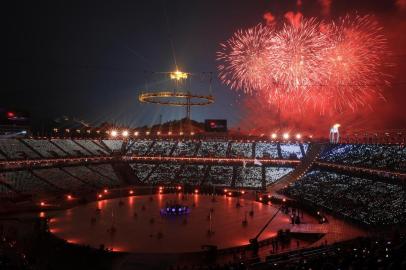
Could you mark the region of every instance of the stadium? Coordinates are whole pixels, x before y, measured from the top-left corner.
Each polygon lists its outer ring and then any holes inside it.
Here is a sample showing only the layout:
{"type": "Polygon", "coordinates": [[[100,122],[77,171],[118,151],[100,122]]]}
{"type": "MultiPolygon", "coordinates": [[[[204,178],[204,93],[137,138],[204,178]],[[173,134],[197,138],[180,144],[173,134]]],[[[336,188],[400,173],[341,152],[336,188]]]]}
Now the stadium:
{"type": "Polygon", "coordinates": [[[7,88],[0,101],[0,269],[214,269],[406,269],[406,124],[404,104],[404,40],[397,40],[404,29],[405,2],[401,0],[386,4],[362,1],[345,7],[334,1],[303,1],[248,2],[206,3],[197,0],[198,12],[184,1],[128,2],[125,8],[108,5],[41,3],[38,11],[42,18],[30,25],[34,5],[10,8],[9,24],[15,15],[22,19],[10,31],[10,59],[6,59],[8,69],[7,88]],[[127,50],[113,44],[96,46],[98,31],[115,40],[128,36],[127,50]],[[247,12],[246,18],[235,28],[241,15],[230,14],[228,19],[207,11],[216,8],[222,15],[233,6],[247,12]],[[225,22],[219,28],[203,26],[200,16],[208,16],[215,22],[225,22]],[[28,58],[18,48],[27,41],[32,47],[28,58]],[[151,37],[149,29],[158,25],[158,37],[151,37]],[[152,23],[151,16],[158,10],[163,17],[152,23]],[[138,38],[131,49],[130,35],[134,31],[138,38]],[[92,57],[104,58],[108,64],[99,65],[92,57]],[[205,64],[191,63],[192,53],[205,64]],[[161,42],[170,49],[159,56],[161,42]],[[43,53],[38,63],[26,60],[43,53]],[[132,30],[118,28],[134,23],[132,30]],[[261,23],[252,28],[252,17],[261,23]],[[383,23],[385,16],[392,16],[392,21],[383,23]],[[24,36],[28,28],[35,37],[24,36]],[[348,12],[352,9],[360,11],[356,16],[348,12]],[[37,45],[44,40],[52,45],[37,45]],[[48,18],[58,19],[49,25],[48,18]],[[167,72],[162,66],[173,66],[167,72]],[[112,55],[102,54],[107,48],[112,55]]]}

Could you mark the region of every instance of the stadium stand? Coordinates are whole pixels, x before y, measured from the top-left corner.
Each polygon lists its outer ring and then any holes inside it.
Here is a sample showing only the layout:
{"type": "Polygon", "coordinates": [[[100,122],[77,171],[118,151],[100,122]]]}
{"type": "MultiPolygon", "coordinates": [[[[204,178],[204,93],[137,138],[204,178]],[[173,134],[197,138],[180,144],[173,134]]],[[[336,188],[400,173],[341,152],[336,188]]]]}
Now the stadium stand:
{"type": "Polygon", "coordinates": [[[95,141],[89,140],[75,140],[75,142],[79,144],[93,155],[108,155],[109,153],[99,145],[94,142],[95,141]]]}
{"type": "Polygon", "coordinates": [[[250,158],[252,157],[252,153],[253,145],[254,144],[250,143],[232,142],[231,144],[230,157],[243,157],[250,158]]]}
{"type": "Polygon", "coordinates": [[[0,139],[0,148],[2,152],[6,154],[8,158],[13,160],[16,159],[16,160],[21,159],[36,159],[40,158],[38,154],[33,151],[32,150],[17,139],[0,139]]]}
{"type": "Polygon", "coordinates": [[[171,154],[174,156],[193,156],[197,153],[196,152],[198,146],[198,142],[192,141],[179,141],[173,153],[171,154]]]}
{"type": "Polygon", "coordinates": [[[373,181],[369,179],[356,177],[327,171],[313,170],[291,186],[284,190],[284,194],[318,206],[323,207],[342,216],[367,224],[377,225],[394,224],[406,221],[406,194],[404,189],[400,186],[383,182],[373,181]]]}
{"type": "Polygon", "coordinates": [[[261,158],[265,157],[270,158],[279,158],[278,154],[277,143],[273,143],[257,142],[255,147],[255,153],[257,158],[261,158]]]}
{"type": "Polygon", "coordinates": [[[36,151],[42,156],[46,158],[64,157],[68,155],[57,147],[48,140],[42,139],[25,139],[23,141],[33,148],[36,151]]]}
{"type": "Polygon", "coordinates": [[[111,164],[95,164],[93,165],[88,165],[87,167],[100,174],[108,178],[115,183],[115,185],[123,184],[122,182],[117,176],[111,164]]]}
{"type": "Polygon", "coordinates": [[[343,144],[339,145],[333,146],[324,151],[319,160],[330,162],[363,167],[386,169],[396,171],[406,172],[406,145],[384,145],[354,144],[343,144]]]}
{"type": "Polygon", "coordinates": [[[199,150],[197,156],[210,157],[226,157],[228,145],[228,142],[216,141],[203,141],[199,150]]]}
{"type": "Polygon", "coordinates": [[[35,195],[41,195],[46,193],[51,194],[56,191],[56,188],[50,185],[34,175],[30,172],[25,170],[23,171],[16,171],[4,172],[0,174],[0,180],[5,183],[6,183],[19,192],[24,193],[35,195]]]}
{"type": "Polygon", "coordinates": [[[180,169],[180,165],[174,164],[159,164],[151,174],[149,177],[148,182],[150,184],[174,184],[174,179],[176,174],[179,170],[180,169]]]}
{"type": "Polygon", "coordinates": [[[184,165],[179,173],[177,178],[175,178],[175,182],[192,185],[200,185],[203,181],[205,176],[205,172],[206,172],[208,167],[203,165],[184,165]]]}
{"type": "Polygon", "coordinates": [[[236,182],[235,185],[237,186],[253,188],[261,188],[262,186],[262,167],[256,167],[258,166],[252,167],[245,167],[241,167],[241,166],[237,168],[236,182]]]}
{"type": "Polygon", "coordinates": [[[2,183],[0,181],[0,199],[2,199],[16,196],[16,193],[11,189],[2,183]]]}
{"type": "Polygon", "coordinates": [[[285,167],[266,167],[265,170],[265,181],[266,185],[269,185],[273,183],[294,170],[293,168],[285,167]]]}
{"type": "Polygon", "coordinates": [[[228,166],[212,165],[214,166],[210,166],[208,177],[206,181],[207,184],[212,185],[227,186],[231,186],[233,177],[233,168],[232,166],[228,166]]]}
{"type": "Polygon", "coordinates": [[[300,159],[303,157],[301,149],[299,143],[283,143],[285,144],[280,144],[282,156],[282,158],[287,159],[300,159]]]}
{"type": "Polygon", "coordinates": [[[171,141],[157,140],[159,141],[155,141],[155,142],[151,148],[148,153],[148,155],[157,156],[169,156],[176,142],[175,141],[171,141]]]}
{"type": "Polygon", "coordinates": [[[133,141],[130,141],[129,143],[129,147],[127,153],[127,154],[132,155],[141,156],[145,155],[153,142],[154,141],[148,140],[137,140],[133,141]]]}
{"type": "Polygon", "coordinates": [[[135,163],[131,163],[130,166],[133,170],[137,177],[141,182],[146,182],[149,175],[156,166],[155,164],[149,164],[135,163]]]}
{"type": "Polygon", "coordinates": [[[45,180],[50,183],[60,188],[61,189],[69,191],[76,191],[87,190],[91,189],[91,187],[85,184],[85,183],[70,175],[58,168],[51,168],[49,169],[38,169],[33,171],[34,175],[35,175],[40,178],[45,180]]]}
{"type": "Polygon", "coordinates": [[[96,173],[93,171],[89,169],[84,166],[74,166],[72,167],[65,167],[62,169],[66,171],[70,174],[89,184],[89,186],[100,187],[98,188],[114,187],[118,185],[117,181],[116,183],[115,183],[106,177],[96,173]]]}
{"type": "Polygon", "coordinates": [[[73,141],[69,139],[52,139],[51,142],[52,142],[63,150],[63,151],[67,153],[71,156],[77,157],[78,156],[88,156],[91,154],[73,141]]]}
{"type": "Polygon", "coordinates": [[[123,141],[121,140],[102,140],[102,141],[112,152],[116,152],[121,151],[123,143],[123,141]]]}

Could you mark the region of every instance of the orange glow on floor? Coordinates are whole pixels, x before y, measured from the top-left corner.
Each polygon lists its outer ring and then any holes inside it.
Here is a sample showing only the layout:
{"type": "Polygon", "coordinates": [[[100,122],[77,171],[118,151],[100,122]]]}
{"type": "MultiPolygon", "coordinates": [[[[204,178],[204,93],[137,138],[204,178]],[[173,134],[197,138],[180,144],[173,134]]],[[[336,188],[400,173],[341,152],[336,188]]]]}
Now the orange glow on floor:
{"type": "MultiPolygon", "coordinates": [[[[186,200],[182,200],[178,193],[140,196],[131,196],[126,199],[121,198],[102,200],[82,205],[66,210],[57,211],[58,221],[49,223],[50,230],[58,237],[65,239],[70,243],[89,245],[97,248],[103,243],[106,248],[111,248],[115,251],[157,253],[171,253],[200,252],[202,244],[207,244],[208,216],[211,212],[212,228],[215,233],[209,240],[211,244],[217,245],[220,249],[248,244],[249,239],[256,235],[273,214],[277,211],[277,208],[261,203],[241,198],[217,196],[214,204],[212,200],[212,195],[198,194],[184,194],[186,200]],[[191,211],[187,217],[187,225],[183,224],[183,217],[165,218],[161,216],[160,209],[172,201],[179,201],[189,206],[191,211]],[[248,225],[243,227],[244,214],[252,210],[256,213],[252,217],[247,215],[248,225]],[[105,231],[113,225],[113,219],[116,231],[113,235],[105,231]],[[235,204],[239,201],[241,206],[237,208],[235,204]],[[158,239],[159,233],[163,236],[158,239]],[[155,222],[151,224],[151,218],[155,222]],[[99,207],[100,211],[96,211],[99,207]]],[[[259,240],[274,236],[275,232],[281,229],[291,229],[293,225],[289,223],[289,217],[280,212],[262,235],[259,240]]]]}

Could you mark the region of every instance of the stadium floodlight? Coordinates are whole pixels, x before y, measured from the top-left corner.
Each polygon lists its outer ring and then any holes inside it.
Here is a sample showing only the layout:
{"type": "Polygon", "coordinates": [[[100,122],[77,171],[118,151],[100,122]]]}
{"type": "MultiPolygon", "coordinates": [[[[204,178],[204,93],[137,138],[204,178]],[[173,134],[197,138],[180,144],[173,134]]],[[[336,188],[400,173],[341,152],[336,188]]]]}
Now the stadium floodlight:
{"type": "Polygon", "coordinates": [[[162,134],[161,133],[160,131],[157,131],[157,134],[158,136],[162,134]]]}
{"type": "Polygon", "coordinates": [[[110,133],[112,137],[117,137],[118,134],[117,130],[112,130],[110,133]]]}
{"type": "Polygon", "coordinates": [[[124,130],[123,132],[122,130],[122,136],[124,137],[128,137],[129,135],[129,134],[128,130],[124,130]]]}
{"type": "Polygon", "coordinates": [[[148,131],[146,131],[146,135],[150,135],[150,132],[148,131]]]}
{"type": "Polygon", "coordinates": [[[179,132],[179,135],[182,136],[184,134],[181,130],[181,132],[179,132]]]}
{"type": "Polygon", "coordinates": [[[284,132],[283,137],[285,140],[289,139],[290,136],[289,133],[285,133],[284,132]]]}
{"type": "Polygon", "coordinates": [[[272,133],[271,136],[272,139],[276,139],[277,138],[277,134],[276,133],[272,133]]]}
{"type": "Polygon", "coordinates": [[[188,74],[187,73],[176,70],[176,71],[170,73],[170,78],[176,80],[186,79],[188,78],[188,74]]]}
{"type": "Polygon", "coordinates": [[[169,130],[168,135],[172,135],[172,132],[170,131],[169,130]]]}
{"type": "Polygon", "coordinates": [[[296,139],[298,139],[298,140],[302,138],[302,136],[299,132],[297,135],[296,133],[296,139]]]}
{"type": "Polygon", "coordinates": [[[196,134],[192,131],[193,132],[190,132],[191,137],[192,136],[196,134]]]}
{"type": "Polygon", "coordinates": [[[135,136],[139,136],[139,132],[137,131],[135,131],[134,134],[135,136]]]}

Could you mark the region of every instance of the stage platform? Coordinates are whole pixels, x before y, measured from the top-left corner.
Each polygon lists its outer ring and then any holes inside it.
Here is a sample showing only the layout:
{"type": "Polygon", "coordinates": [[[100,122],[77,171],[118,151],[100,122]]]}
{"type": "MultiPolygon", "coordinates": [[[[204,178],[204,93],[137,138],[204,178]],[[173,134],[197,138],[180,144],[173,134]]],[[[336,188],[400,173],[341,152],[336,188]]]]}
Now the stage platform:
{"type": "MultiPolygon", "coordinates": [[[[136,253],[182,253],[202,251],[202,245],[214,245],[221,249],[247,245],[250,239],[255,236],[277,209],[273,206],[245,199],[240,199],[241,208],[236,207],[238,199],[233,197],[217,196],[214,203],[211,195],[193,194],[186,195],[186,200],[182,200],[182,194],[163,194],[148,196],[135,196],[118,199],[102,200],[79,206],[71,209],[55,212],[50,221],[50,231],[57,236],[73,243],[87,245],[97,248],[102,244],[107,248],[117,251],[136,253]],[[166,203],[176,200],[190,207],[190,213],[185,216],[164,217],[160,215],[160,209],[165,207],[166,203]],[[245,227],[241,224],[246,215],[248,223],[245,227]],[[252,208],[254,212],[253,218],[248,214],[252,208]],[[213,233],[209,236],[210,222],[213,233]],[[211,223],[209,216],[211,212],[211,223]]],[[[274,220],[261,236],[259,240],[275,236],[278,230],[291,228],[289,216],[280,212],[274,220]]]]}

